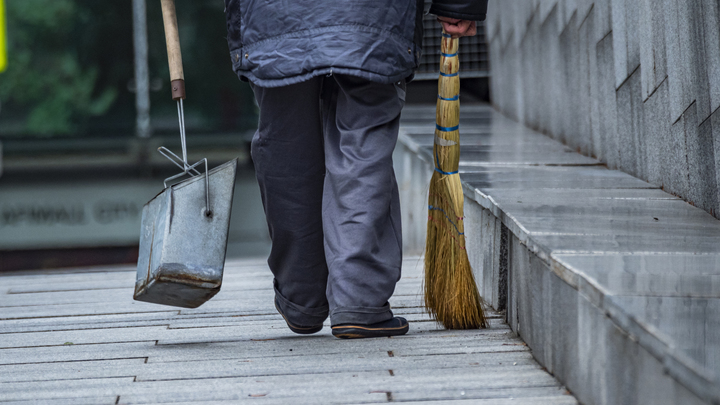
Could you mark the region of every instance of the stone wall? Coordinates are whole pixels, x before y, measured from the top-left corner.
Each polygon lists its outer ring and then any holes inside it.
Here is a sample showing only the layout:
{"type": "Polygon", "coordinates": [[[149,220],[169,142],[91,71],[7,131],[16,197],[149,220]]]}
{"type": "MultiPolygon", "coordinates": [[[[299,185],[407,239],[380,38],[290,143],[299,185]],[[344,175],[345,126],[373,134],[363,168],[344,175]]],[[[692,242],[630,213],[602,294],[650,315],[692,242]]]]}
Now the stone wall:
{"type": "Polygon", "coordinates": [[[720,218],[718,187],[720,180],[720,18],[720,0],[511,0],[490,2],[486,24],[490,52],[493,104],[503,113],[605,163],[612,169],[616,168],[660,186],[720,218]]]}

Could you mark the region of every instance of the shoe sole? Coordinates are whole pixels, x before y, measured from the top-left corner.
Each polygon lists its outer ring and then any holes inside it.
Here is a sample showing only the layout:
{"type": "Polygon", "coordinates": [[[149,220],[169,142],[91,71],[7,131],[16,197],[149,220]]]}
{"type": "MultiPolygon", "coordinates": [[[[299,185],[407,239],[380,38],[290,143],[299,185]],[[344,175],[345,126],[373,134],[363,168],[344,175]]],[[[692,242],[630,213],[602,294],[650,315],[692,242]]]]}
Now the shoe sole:
{"type": "Polygon", "coordinates": [[[322,324],[318,326],[308,327],[298,327],[291,324],[285,316],[279,309],[276,302],[275,304],[276,310],[278,311],[285,321],[289,329],[293,332],[297,334],[305,334],[307,335],[316,333],[322,330],[323,326],[322,324]]]}
{"type": "Polygon", "coordinates": [[[393,328],[369,328],[365,326],[357,325],[345,325],[332,328],[332,333],[335,337],[345,339],[369,338],[380,337],[398,336],[406,334],[410,328],[408,324],[402,326],[393,328]]]}

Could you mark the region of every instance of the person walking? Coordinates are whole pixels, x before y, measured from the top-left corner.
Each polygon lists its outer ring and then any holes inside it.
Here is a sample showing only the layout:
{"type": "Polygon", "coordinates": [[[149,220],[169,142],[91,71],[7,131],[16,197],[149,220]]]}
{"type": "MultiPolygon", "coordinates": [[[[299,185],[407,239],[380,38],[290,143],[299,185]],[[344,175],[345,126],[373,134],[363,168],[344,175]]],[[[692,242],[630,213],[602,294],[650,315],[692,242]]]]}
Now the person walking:
{"type": "MultiPolygon", "coordinates": [[[[229,47],[233,68],[241,80],[249,81],[259,107],[259,124],[250,146],[272,243],[268,264],[274,276],[275,306],[293,332],[307,335],[320,331],[329,315],[333,335],[342,338],[362,338],[407,334],[409,324],[403,317],[395,317],[388,302],[401,275],[402,249],[399,195],[391,158],[397,140],[400,116],[405,100],[406,81],[410,81],[421,57],[423,0],[225,0],[229,47]]],[[[447,33],[456,37],[476,34],[476,22],[485,18],[487,0],[434,0],[429,12],[437,16],[447,33]]]]}

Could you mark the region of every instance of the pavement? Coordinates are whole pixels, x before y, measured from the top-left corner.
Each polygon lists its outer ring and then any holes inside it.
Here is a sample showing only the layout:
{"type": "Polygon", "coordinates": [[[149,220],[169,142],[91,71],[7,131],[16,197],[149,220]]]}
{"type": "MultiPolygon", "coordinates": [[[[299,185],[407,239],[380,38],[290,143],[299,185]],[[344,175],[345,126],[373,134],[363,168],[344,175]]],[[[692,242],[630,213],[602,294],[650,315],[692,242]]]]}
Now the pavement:
{"type": "Polygon", "coordinates": [[[575,398],[534,360],[528,346],[505,324],[503,314],[489,311],[489,329],[458,331],[445,330],[426,315],[422,307],[422,258],[414,257],[404,260],[403,276],[391,301],[394,312],[410,320],[410,333],[400,337],[357,340],[338,340],[330,334],[329,322],[319,334],[309,336],[293,335],[273,306],[272,275],[263,259],[232,260],[226,264],[223,289],[213,300],[196,309],[183,309],[132,301],[135,271],[131,266],[0,273],[0,403],[39,404],[235,403],[243,400],[266,404],[363,403],[405,402],[429,404],[460,403],[485,404],[578,404],[575,398]]]}

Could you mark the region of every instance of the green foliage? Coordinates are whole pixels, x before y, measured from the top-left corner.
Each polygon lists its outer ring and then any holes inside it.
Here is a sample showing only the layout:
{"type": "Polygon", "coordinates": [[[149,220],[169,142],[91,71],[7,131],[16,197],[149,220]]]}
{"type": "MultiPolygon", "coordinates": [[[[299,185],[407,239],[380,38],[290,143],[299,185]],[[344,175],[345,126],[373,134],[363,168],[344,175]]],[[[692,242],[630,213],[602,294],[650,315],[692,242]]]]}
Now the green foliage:
{"type": "MultiPolygon", "coordinates": [[[[132,91],[134,72],[132,1],[64,0],[6,0],[8,28],[8,70],[0,74],[0,138],[27,136],[39,138],[54,136],[133,136],[135,121],[135,95],[132,91]]],[[[252,92],[246,84],[240,82],[232,71],[226,40],[226,27],[222,0],[176,0],[188,98],[186,102],[186,126],[190,132],[230,132],[253,128],[257,121],[252,92]]],[[[151,98],[151,117],[155,134],[177,132],[176,104],[170,99],[166,48],[159,0],[147,0],[149,56],[149,69],[152,86],[151,98]]]]}
{"type": "Polygon", "coordinates": [[[81,28],[91,20],[89,10],[78,1],[70,0],[8,0],[6,4],[8,25],[8,52],[9,62],[7,71],[0,76],[0,98],[6,105],[11,104],[25,111],[24,132],[34,135],[72,134],[90,116],[101,115],[109,109],[118,94],[114,88],[97,88],[99,67],[95,64],[83,62],[77,45],[81,28]]]}

